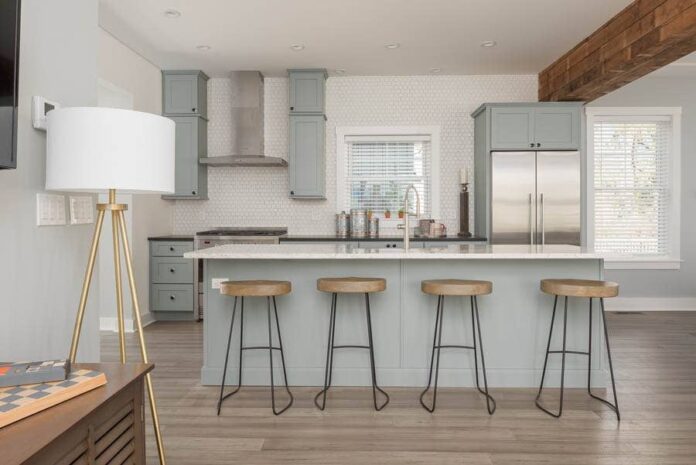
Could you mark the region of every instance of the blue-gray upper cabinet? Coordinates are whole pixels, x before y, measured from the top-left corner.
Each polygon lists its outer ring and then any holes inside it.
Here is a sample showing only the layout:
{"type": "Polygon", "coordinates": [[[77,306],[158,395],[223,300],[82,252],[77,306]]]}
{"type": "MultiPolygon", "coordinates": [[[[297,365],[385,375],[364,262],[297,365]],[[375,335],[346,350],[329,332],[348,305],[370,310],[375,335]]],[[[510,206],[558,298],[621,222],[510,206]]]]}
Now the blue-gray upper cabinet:
{"type": "Polygon", "coordinates": [[[491,149],[496,150],[576,150],[580,148],[581,119],[581,105],[576,103],[560,104],[550,104],[541,103],[528,106],[519,105],[501,106],[491,107],[490,113],[491,149]]]}
{"type": "Polygon", "coordinates": [[[199,164],[199,158],[207,156],[207,120],[197,116],[176,116],[170,117],[175,123],[175,195],[164,195],[164,199],[207,199],[207,166],[199,164]]]}
{"type": "Polygon", "coordinates": [[[208,77],[203,72],[195,70],[162,70],[163,80],[163,113],[166,115],[196,115],[207,118],[207,85],[208,77]]]}
{"type": "Polygon", "coordinates": [[[493,148],[498,149],[520,149],[529,148],[534,146],[534,109],[529,107],[496,107],[491,109],[491,139],[493,148]]]}
{"type": "Polygon", "coordinates": [[[327,76],[326,70],[320,69],[311,69],[309,70],[288,70],[289,76],[289,111],[292,113],[325,113],[325,84],[327,76]]]}
{"type": "Polygon", "coordinates": [[[289,172],[290,198],[325,199],[325,117],[322,113],[318,115],[290,115],[289,172]]]}

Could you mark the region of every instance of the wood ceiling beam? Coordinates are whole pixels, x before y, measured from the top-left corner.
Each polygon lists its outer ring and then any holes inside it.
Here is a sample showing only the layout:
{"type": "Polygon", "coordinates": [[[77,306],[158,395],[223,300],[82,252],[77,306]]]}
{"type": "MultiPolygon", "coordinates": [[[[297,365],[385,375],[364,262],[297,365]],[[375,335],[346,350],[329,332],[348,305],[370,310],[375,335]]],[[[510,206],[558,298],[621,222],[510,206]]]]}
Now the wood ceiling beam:
{"type": "Polygon", "coordinates": [[[539,101],[591,101],[639,78],[696,50],[696,0],[636,0],[601,27],[545,69],[539,75],[539,101]]]}

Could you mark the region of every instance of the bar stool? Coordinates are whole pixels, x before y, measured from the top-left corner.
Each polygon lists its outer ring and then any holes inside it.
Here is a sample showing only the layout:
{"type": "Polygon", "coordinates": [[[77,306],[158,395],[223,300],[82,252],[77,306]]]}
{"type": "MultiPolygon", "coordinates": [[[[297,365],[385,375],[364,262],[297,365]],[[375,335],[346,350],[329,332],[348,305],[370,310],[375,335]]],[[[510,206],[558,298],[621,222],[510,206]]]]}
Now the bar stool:
{"type": "Polygon", "coordinates": [[[482,394],[486,396],[488,414],[494,414],[496,407],[495,401],[488,391],[487,379],[477,300],[477,296],[490,294],[492,290],[492,283],[488,281],[449,279],[442,280],[424,280],[421,284],[422,293],[438,296],[436,312],[436,318],[429,374],[427,386],[420,396],[420,403],[429,412],[434,412],[436,405],[440,357],[441,349],[469,349],[474,351],[476,389],[482,394]],[[445,296],[468,296],[470,300],[473,345],[442,345],[442,331],[444,315],[444,302],[445,296]],[[435,366],[435,381],[434,385],[432,407],[425,404],[424,397],[431,387],[433,366],[435,366]],[[481,358],[484,386],[482,390],[479,382],[478,363],[477,332],[481,358]],[[435,361],[435,353],[437,349],[437,358],[435,361]]]}
{"type": "Polygon", "coordinates": [[[242,385],[243,354],[244,350],[269,350],[272,410],[275,415],[279,415],[286,411],[293,403],[294,399],[288,387],[284,355],[276,301],[276,296],[285,295],[291,293],[291,282],[285,281],[251,280],[253,281],[226,281],[221,283],[220,290],[221,294],[234,297],[233,311],[230,326],[219,399],[217,406],[217,415],[220,414],[222,401],[238,392],[242,385]],[[268,346],[244,346],[243,340],[244,332],[244,297],[267,297],[268,346]],[[225,381],[238,298],[241,298],[240,329],[239,362],[238,384],[235,390],[224,395],[225,381]],[[280,351],[285,388],[289,396],[289,402],[280,410],[276,410],[273,365],[273,350],[280,351]],[[276,329],[278,336],[278,347],[273,346],[271,323],[271,299],[273,303],[276,329]]]}
{"type": "Polygon", "coordinates": [[[604,307],[604,298],[610,298],[618,295],[619,287],[617,283],[604,281],[569,279],[543,279],[540,285],[542,291],[547,294],[554,295],[554,303],[550,329],[540,387],[535,402],[537,407],[549,415],[558,418],[562,415],[564,387],[565,361],[566,354],[588,355],[588,366],[587,389],[588,393],[591,397],[600,401],[612,409],[620,422],[620,417],[607,328],[604,307]],[[600,304],[607,352],[614,400],[614,404],[593,394],[591,388],[592,332],[592,311],[594,298],[599,298],[600,304]],[[566,350],[566,337],[568,302],[569,297],[589,298],[589,329],[588,348],[587,352],[566,350]],[[561,373],[560,398],[558,414],[543,407],[539,401],[542,393],[549,354],[558,354],[562,354],[561,373]],[[563,327],[562,350],[549,350],[552,336],[557,304],[559,296],[565,297],[563,327]]]}
{"type": "Polygon", "coordinates": [[[326,361],[324,387],[314,398],[314,403],[320,410],[324,410],[326,405],[326,394],[331,385],[334,350],[348,348],[368,349],[370,357],[373,400],[375,410],[380,412],[390,401],[389,395],[377,385],[372,328],[369,294],[375,292],[383,292],[386,288],[386,280],[381,278],[370,278],[347,277],[343,278],[321,278],[317,280],[317,290],[324,292],[331,293],[332,297],[326,361]],[[368,345],[335,345],[335,336],[337,305],[337,294],[364,294],[368,336],[368,345]],[[386,398],[380,406],[377,402],[377,390],[386,398]],[[323,398],[319,404],[319,397],[323,398]]]}

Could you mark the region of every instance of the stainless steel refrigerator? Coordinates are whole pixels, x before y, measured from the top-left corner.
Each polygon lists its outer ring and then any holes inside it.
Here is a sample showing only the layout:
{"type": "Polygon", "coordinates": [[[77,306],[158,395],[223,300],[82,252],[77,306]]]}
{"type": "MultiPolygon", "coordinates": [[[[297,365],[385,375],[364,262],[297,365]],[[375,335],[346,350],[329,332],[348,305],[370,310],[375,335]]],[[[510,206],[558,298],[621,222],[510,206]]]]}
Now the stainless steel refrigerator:
{"type": "Polygon", "coordinates": [[[581,172],[579,151],[531,151],[527,152],[491,152],[491,244],[563,244],[580,245],[581,237],[581,172]]]}

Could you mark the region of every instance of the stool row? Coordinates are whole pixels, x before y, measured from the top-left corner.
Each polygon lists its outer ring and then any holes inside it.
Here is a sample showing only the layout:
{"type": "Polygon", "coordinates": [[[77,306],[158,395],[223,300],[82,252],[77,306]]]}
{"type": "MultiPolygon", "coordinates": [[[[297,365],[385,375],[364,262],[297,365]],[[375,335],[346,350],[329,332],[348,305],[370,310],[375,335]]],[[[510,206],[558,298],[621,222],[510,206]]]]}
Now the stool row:
{"type": "MultiPolygon", "coordinates": [[[[554,304],[540,385],[535,401],[536,407],[556,418],[562,416],[566,354],[584,355],[588,357],[587,391],[590,396],[600,401],[613,410],[620,421],[620,416],[604,309],[604,298],[618,296],[618,285],[614,282],[571,279],[545,279],[540,282],[541,291],[554,296],[554,304]],[[613,394],[613,403],[595,395],[591,389],[591,370],[593,299],[599,299],[613,394]],[[566,335],[569,297],[589,298],[589,341],[587,351],[568,350],[566,346],[566,335]],[[550,354],[561,354],[561,378],[559,407],[556,413],[543,406],[540,400],[550,354]],[[564,297],[562,350],[551,350],[551,342],[559,297],[564,297]]],[[[272,410],[275,415],[280,415],[292,406],[294,399],[288,385],[284,354],[277,309],[276,297],[288,294],[292,291],[292,283],[285,281],[256,280],[252,281],[226,281],[221,284],[220,293],[234,298],[233,308],[217,411],[219,416],[223,400],[239,392],[242,386],[243,352],[249,350],[267,350],[269,354],[272,410]],[[268,346],[244,346],[244,301],[245,297],[265,297],[267,301],[268,346]],[[238,303],[240,303],[240,323],[238,383],[232,392],[225,394],[225,383],[234,326],[238,303]],[[290,399],[281,409],[276,408],[273,356],[274,351],[280,352],[284,386],[290,399]],[[278,345],[273,345],[273,320],[276,328],[278,345]]],[[[464,349],[473,351],[476,388],[485,397],[488,414],[494,414],[497,403],[489,393],[477,296],[492,294],[492,283],[488,281],[449,279],[423,280],[420,287],[424,293],[437,297],[435,324],[427,384],[419,399],[423,408],[432,413],[436,409],[440,356],[441,349],[464,349]],[[442,344],[442,337],[445,299],[449,296],[469,297],[473,342],[469,345],[442,344]],[[429,405],[425,397],[432,388],[432,400],[429,405]],[[479,356],[481,365],[482,387],[479,375],[479,356]]],[[[387,280],[380,278],[350,277],[317,279],[317,290],[331,294],[330,318],[323,389],[318,392],[313,400],[320,411],[326,408],[326,395],[332,383],[334,350],[339,349],[364,349],[369,351],[374,409],[380,412],[390,401],[389,395],[378,385],[375,362],[370,301],[370,293],[385,291],[387,280]],[[337,302],[339,294],[364,294],[368,345],[336,345],[334,340],[336,329],[337,302]]]]}

